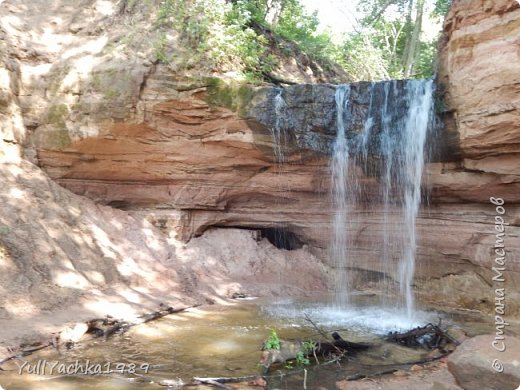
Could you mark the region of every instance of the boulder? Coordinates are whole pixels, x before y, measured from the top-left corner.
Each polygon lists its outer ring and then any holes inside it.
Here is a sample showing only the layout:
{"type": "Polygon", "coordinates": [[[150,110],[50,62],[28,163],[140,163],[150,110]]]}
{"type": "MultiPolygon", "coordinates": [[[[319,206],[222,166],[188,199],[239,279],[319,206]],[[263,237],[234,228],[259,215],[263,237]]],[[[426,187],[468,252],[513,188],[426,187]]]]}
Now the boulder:
{"type": "Polygon", "coordinates": [[[504,343],[506,347],[504,352],[500,352],[493,348],[494,335],[483,335],[471,338],[463,342],[448,358],[448,368],[452,375],[456,378],[457,382],[462,388],[470,390],[474,389],[499,390],[516,390],[520,385],[520,338],[506,333],[504,343]]]}

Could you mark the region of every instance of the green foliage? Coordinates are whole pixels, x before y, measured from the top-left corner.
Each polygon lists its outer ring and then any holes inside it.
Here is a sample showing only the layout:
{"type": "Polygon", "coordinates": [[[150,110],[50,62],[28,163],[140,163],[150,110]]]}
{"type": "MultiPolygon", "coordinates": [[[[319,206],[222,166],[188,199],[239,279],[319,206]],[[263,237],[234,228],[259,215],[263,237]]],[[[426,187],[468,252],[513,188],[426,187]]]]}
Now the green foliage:
{"type": "Polygon", "coordinates": [[[340,55],[338,59],[339,64],[356,80],[363,80],[386,79],[391,78],[390,74],[383,58],[382,51],[375,47],[370,41],[368,36],[356,33],[352,33],[347,36],[340,49],[340,55]]]}
{"type": "MultiPolygon", "coordinates": [[[[187,66],[203,62],[216,69],[222,69],[224,65],[232,64],[236,68],[242,68],[246,72],[257,72],[256,68],[260,58],[264,55],[266,42],[265,38],[259,35],[252,29],[248,25],[252,15],[241,5],[241,1],[233,3],[222,0],[164,0],[157,16],[162,24],[169,23],[174,30],[179,32],[181,42],[192,54],[187,66]]],[[[156,48],[157,57],[161,60],[165,60],[164,45],[158,44],[156,48]]]]}
{"type": "Polygon", "coordinates": [[[209,78],[207,82],[208,95],[206,100],[210,105],[226,107],[244,117],[247,116],[247,111],[250,103],[254,96],[255,91],[250,82],[237,81],[231,80],[225,80],[218,78],[209,78]]]}
{"type": "Polygon", "coordinates": [[[438,41],[434,40],[430,42],[421,42],[418,60],[416,63],[416,77],[421,78],[427,78],[432,76],[435,70],[435,65],[437,50],[437,42],[438,41]]]}
{"type": "MultiPolygon", "coordinates": [[[[278,60],[269,50],[267,38],[253,27],[268,28],[278,35],[294,43],[304,52],[313,58],[331,61],[335,55],[336,50],[329,33],[317,33],[319,21],[316,13],[308,14],[299,0],[237,0],[233,1],[219,0],[163,0],[158,15],[159,23],[168,25],[180,34],[181,43],[190,50],[191,57],[187,63],[187,67],[203,62],[210,65],[215,70],[234,70],[241,69],[246,79],[253,81],[261,77],[261,73],[269,73],[276,67],[278,60]]],[[[157,58],[164,62],[169,62],[164,39],[160,39],[154,46],[157,58]]]]}
{"type": "Polygon", "coordinates": [[[330,36],[328,33],[318,33],[319,20],[316,12],[311,14],[307,14],[303,6],[297,1],[288,1],[282,9],[277,23],[273,27],[276,33],[285,38],[296,43],[300,49],[312,57],[323,59],[330,58],[331,52],[335,49],[330,36]]]}
{"type": "Polygon", "coordinates": [[[425,25],[440,27],[440,22],[449,8],[450,0],[368,0],[360,3],[358,10],[363,16],[356,31],[346,36],[342,48],[342,52],[339,61],[356,79],[423,78],[431,77],[434,73],[436,52],[437,38],[426,38],[424,31],[425,25]]]}
{"type": "Polygon", "coordinates": [[[304,353],[300,351],[296,355],[296,359],[295,359],[297,367],[298,366],[309,365],[310,363],[309,359],[308,359],[304,353]]]}
{"type": "Polygon", "coordinates": [[[316,347],[316,343],[314,341],[310,340],[303,343],[304,352],[309,353],[315,352],[314,351],[316,347]]]}
{"type": "Polygon", "coordinates": [[[47,119],[48,123],[60,128],[66,128],[66,124],[65,121],[69,113],[69,107],[65,104],[56,104],[58,105],[53,105],[49,107],[47,115],[47,119]]]}
{"type": "Polygon", "coordinates": [[[318,32],[319,20],[317,12],[308,13],[300,0],[250,0],[242,2],[247,9],[251,12],[252,19],[258,24],[269,27],[278,35],[289,41],[294,43],[304,52],[312,58],[319,60],[333,60],[337,48],[333,42],[330,33],[326,32],[318,32]]]}
{"type": "Polygon", "coordinates": [[[156,56],[158,60],[165,63],[169,62],[169,60],[168,56],[166,52],[167,39],[165,33],[161,34],[157,41],[156,40],[153,44],[154,51],[156,56]]]}
{"type": "Polygon", "coordinates": [[[444,17],[447,13],[451,5],[451,0],[436,0],[435,2],[434,9],[432,13],[432,15],[440,18],[444,17]]]}
{"type": "Polygon", "coordinates": [[[316,343],[310,340],[303,343],[303,350],[296,353],[294,361],[290,361],[285,363],[285,368],[290,369],[294,368],[294,363],[298,367],[304,366],[306,365],[310,365],[310,361],[308,355],[313,353],[316,347],[316,343]]]}
{"type": "Polygon", "coordinates": [[[277,332],[273,329],[271,329],[270,335],[264,343],[264,349],[268,350],[270,349],[279,350],[281,346],[279,336],[278,338],[277,332]]]}
{"type": "MultiPolygon", "coordinates": [[[[203,63],[213,71],[240,71],[246,80],[255,81],[262,78],[262,74],[272,72],[280,61],[271,51],[268,38],[270,31],[292,43],[279,48],[277,52],[289,56],[294,55],[294,45],[325,68],[335,63],[339,64],[355,79],[372,80],[376,79],[430,77],[434,71],[437,38],[424,35],[425,24],[439,24],[450,7],[450,0],[367,0],[358,2],[358,10],[361,15],[358,26],[344,37],[343,42],[335,42],[329,32],[319,30],[320,21],[316,12],[308,13],[300,0],[163,0],[158,15],[160,23],[170,27],[177,32],[182,46],[190,53],[190,58],[184,62],[187,68],[203,63]]],[[[164,62],[169,62],[171,55],[167,49],[166,35],[163,35],[154,45],[157,58],[164,62]]]]}

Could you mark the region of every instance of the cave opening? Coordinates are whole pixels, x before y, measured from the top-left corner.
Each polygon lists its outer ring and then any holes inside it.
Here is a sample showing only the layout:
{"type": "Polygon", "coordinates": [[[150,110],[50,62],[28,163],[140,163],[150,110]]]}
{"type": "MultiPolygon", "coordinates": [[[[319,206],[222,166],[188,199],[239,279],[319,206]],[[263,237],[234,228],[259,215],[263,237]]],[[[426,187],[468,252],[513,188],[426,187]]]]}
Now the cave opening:
{"type": "Polygon", "coordinates": [[[296,234],[282,227],[278,227],[274,228],[264,228],[260,229],[261,238],[265,238],[272,244],[276,247],[280,249],[292,250],[299,249],[303,247],[303,243],[296,234]]]}
{"type": "Polygon", "coordinates": [[[132,207],[132,203],[124,200],[113,200],[109,202],[108,201],[107,205],[113,208],[126,211],[130,210],[132,207]]]}

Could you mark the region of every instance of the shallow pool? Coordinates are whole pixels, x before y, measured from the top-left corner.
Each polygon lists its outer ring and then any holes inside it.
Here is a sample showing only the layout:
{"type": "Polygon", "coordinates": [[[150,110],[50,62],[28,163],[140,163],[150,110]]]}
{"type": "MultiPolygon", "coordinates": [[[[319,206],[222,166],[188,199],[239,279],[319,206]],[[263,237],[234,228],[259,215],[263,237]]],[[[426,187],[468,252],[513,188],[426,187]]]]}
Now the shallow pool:
{"type": "MultiPolygon", "coordinates": [[[[419,311],[414,318],[408,318],[397,309],[381,308],[373,296],[360,295],[356,298],[353,306],[344,311],[322,303],[330,300],[326,297],[294,302],[289,299],[275,301],[263,299],[237,301],[224,306],[208,306],[169,316],[150,323],[134,327],[122,335],[116,335],[106,340],[98,339],[80,343],[71,350],[47,350],[3,366],[7,371],[0,372],[0,384],[7,390],[29,389],[42,390],[82,389],[160,389],[159,382],[167,380],[190,382],[193,377],[247,376],[261,373],[259,365],[261,345],[273,328],[281,339],[322,339],[317,330],[306,318],[310,318],[314,324],[327,333],[337,329],[344,339],[373,343],[372,348],[337,364],[296,368],[293,373],[269,380],[269,388],[300,389],[304,380],[308,388],[333,388],[336,381],[358,373],[368,374],[380,372],[393,365],[421,360],[430,351],[411,349],[385,342],[380,336],[395,330],[406,330],[430,322],[437,323],[440,317],[444,324],[460,323],[470,335],[492,330],[488,321],[475,314],[450,314],[431,311],[419,311]],[[65,374],[66,368],[73,366],[72,371],[83,371],[72,375],[65,374]],[[125,373],[115,372],[123,368],[125,373]]],[[[282,372],[275,368],[270,371],[274,374],[282,372]]]]}

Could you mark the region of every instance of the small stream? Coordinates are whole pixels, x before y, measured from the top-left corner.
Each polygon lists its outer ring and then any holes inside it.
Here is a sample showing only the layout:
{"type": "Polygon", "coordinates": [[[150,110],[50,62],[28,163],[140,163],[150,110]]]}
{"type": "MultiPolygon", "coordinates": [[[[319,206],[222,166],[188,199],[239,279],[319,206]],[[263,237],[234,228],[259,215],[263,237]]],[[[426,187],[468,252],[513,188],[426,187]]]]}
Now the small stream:
{"type": "MultiPolygon", "coordinates": [[[[444,325],[461,323],[468,334],[472,335],[491,331],[491,322],[475,314],[456,315],[444,313],[418,311],[411,324],[405,313],[379,308],[373,296],[360,295],[354,298],[355,307],[341,312],[322,303],[331,301],[329,296],[297,302],[289,300],[274,302],[263,299],[244,300],[224,306],[208,306],[169,316],[150,323],[134,327],[124,334],[114,336],[106,340],[98,339],[80,343],[70,350],[49,350],[26,357],[28,363],[20,376],[18,368],[25,361],[14,361],[2,367],[11,370],[0,372],[0,384],[7,390],[32,389],[36,390],[95,389],[117,390],[124,389],[165,389],[158,382],[168,379],[189,382],[194,377],[239,376],[260,374],[259,362],[261,345],[274,328],[281,339],[321,339],[315,328],[304,318],[306,314],[322,329],[328,333],[337,329],[344,339],[373,343],[374,347],[337,365],[319,366],[306,366],[308,388],[333,389],[336,381],[357,373],[370,374],[380,372],[393,365],[422,360],[429,351],[407,348],[382,341],[381,336],[392,330],[407,330],[414,326],[435,322],[441,317],[444,325]],[[57,371],[61,364],[76,364],[76,360],[82,366],[99,364],[103,370],[111,364],[110,369],[117,369],[116,363],[124,364],[126,369],[132,367],[136,374],[64,375],[50,372],[52,364],[57,371]],[[28,373],[28,365],[36,366],[39,361],[46,361],[46,372],[28,373]]],[[[303,369],[297,369],[298,373],[270,380],[268,388],[294,389],[303,387],[303,369]]],[[[276,373],[277,369],[273,368],[270,373],[276,373]]]]}

